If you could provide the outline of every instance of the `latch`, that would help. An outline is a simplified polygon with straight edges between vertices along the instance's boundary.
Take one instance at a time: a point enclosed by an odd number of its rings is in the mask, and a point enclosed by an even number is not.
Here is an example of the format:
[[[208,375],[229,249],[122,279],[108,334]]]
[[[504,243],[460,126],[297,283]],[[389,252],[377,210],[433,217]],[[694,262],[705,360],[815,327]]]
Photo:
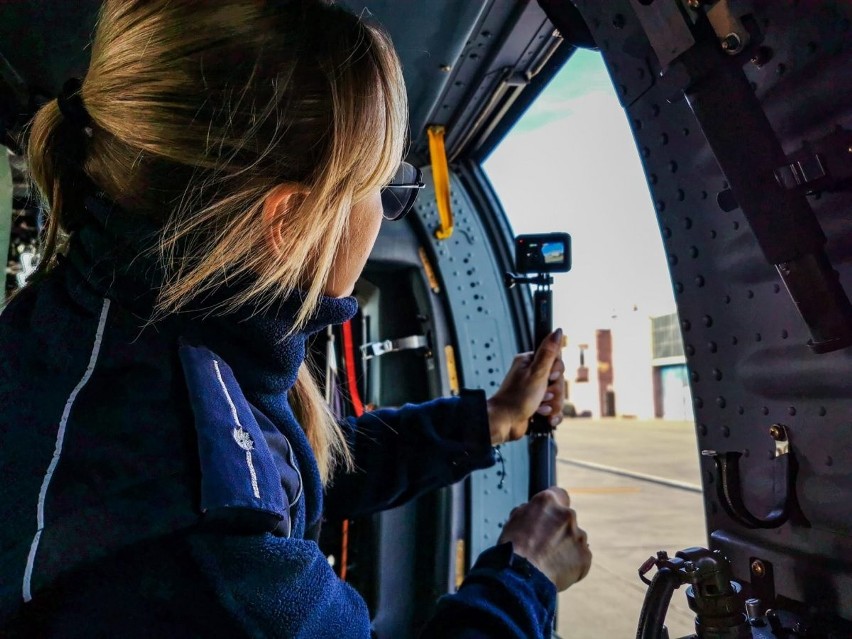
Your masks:
[[[839,190],[848,186],[852,179],[852,131],[839,127],[831,133],[813,142],[805,141],[802,146],[787,157],[788,164],[778,167],[775,171],[776,180],[787,189],[798,189],[808,193]]]
[[[808,194],[846,190],[852,185],[852,131],[838,127],[835,131],[813,142],[805,141],[801,147],[786,157],[786,163],[774,169],[775,180],[787,190],[795,190]],[[717,203],[723,211],[730,212],[739,206],[730,188],[717,193]]]
[[[429,350],[428,338],[424,335],[414,335],[392,340],[384,340],[361,345],[361,349],[363,360],[369,360],[389,353],[407,350]]]
[[[819,155],[813,155],[775,169],[775,176],[779,183],[789,190],[801,186],[807,186],[827,176],[826,170]]]

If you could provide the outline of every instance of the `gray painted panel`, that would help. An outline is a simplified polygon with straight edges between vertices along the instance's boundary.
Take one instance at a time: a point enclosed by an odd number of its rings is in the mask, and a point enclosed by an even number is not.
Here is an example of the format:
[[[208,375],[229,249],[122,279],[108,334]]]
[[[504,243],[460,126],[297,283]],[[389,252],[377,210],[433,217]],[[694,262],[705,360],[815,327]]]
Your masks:
[[[490,394],[497,389],[518,349],[502,275],[495,265],[494,251],[487,241],[487,234],[459,180],[453,177],[451,187],[455,227],[454,235],[446,241],[435,240],[433,232],[439,224],[431,170],[427,168],[424,172],[424,180],[427,186],[420,195],[414,212],[428,233],[435,261],[435,270],[440,273],[452,316],[451,320],[458,342],[456,355],[462,387],[484,389]],[[482,551],[496,543],[502,525],[512,508],[527,500],[529,463],[526,442],[522,441],[500,447],[506,470],[505,480],[501,487],[501,464],[471,475],[470,555],[473,560]]]

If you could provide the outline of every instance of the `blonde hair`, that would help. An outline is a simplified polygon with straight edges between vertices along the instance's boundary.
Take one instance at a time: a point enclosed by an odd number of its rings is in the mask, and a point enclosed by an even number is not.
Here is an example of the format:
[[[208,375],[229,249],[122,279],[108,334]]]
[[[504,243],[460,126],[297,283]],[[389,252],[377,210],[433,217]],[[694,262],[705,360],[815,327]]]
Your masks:
[[[50,214],[41,269],[50,270],[57,252],[81,223],[81,192],[94,185],[130,212],[154,219],[162,228],[158,252],[166,277],[155,308],[156,317],[175,312],[234,277],[247,274],[252,283],[212,310],[224,313],[251,302],[263,309],[303,288],[304,302],[295,319],[300,328],[316,309],[355,202],[389,181],[403,156],[407,123],[407,106],[400,65],[389,39],[381,30],[322,0],[230,0],[226,3],[196,0],[105,0],[92,45],[90,66],[79,93],[92,121],[88,136],[62,117],[55,100],[39,110],[29,129],[28,164]],[[352,464],[347,445],[305,363],[290,394],[293,407],[316,455],[323,481],[328,481],[337,463]],[[267,241],[274,229],[264,228],[263,199],[285,181],[305,188],[284,213],[274,243]]]

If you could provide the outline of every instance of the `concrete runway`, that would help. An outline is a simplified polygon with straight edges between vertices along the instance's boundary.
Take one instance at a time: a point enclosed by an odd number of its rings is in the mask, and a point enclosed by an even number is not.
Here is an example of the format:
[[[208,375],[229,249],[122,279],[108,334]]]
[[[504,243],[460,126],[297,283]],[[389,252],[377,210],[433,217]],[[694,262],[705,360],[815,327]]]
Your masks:
[[[660,549],[672,553],[691,546],[707,546],[702,495],[694,490],[700,486],[699,459],[693,423],[688,422],[568,419],[557,430],[559,485],[569,491],[581,527],[586,530],[594,557],[592,569],[586,579],[559,596],[558,634],[563,639],[630,639],[634,637],[646,586],[638,579],[637,568]],[[675,591],[667,619],[671,639],[691,635],[694,616],[687,606],[684,590]],[[614,473],[614,469],[658,478],[667,484]]]

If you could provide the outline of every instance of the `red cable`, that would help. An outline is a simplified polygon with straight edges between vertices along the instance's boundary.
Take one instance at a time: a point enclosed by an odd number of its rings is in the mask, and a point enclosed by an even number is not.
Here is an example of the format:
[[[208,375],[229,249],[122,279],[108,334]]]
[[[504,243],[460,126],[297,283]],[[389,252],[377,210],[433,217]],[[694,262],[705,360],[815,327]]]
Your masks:
[[[355,361],[355,347],[352,332],[351,321],[346,321],[342,326],[344,358],[348,386],[350,398],[356,417],[360,417],[365,412],[363,404],[359,394],[357,383]],[[349,520],[344,520],[342,524],[341,537],[341,557],[340,578],[345,582],[347,574],[349,531]]]
[[[352,332],[351,321],[346,321],[342,326],[345,365],[350,398],[356,417],[362,416],[365,411],[363,403],[360,397],[357,384],[355,358],[354,352],[355,350]]]
[[[349,520],[344,519],[342,523],[341,542],[341,555],[340,578],[342,581],[346,581],[347,574],[348,556],[349,528]]]

